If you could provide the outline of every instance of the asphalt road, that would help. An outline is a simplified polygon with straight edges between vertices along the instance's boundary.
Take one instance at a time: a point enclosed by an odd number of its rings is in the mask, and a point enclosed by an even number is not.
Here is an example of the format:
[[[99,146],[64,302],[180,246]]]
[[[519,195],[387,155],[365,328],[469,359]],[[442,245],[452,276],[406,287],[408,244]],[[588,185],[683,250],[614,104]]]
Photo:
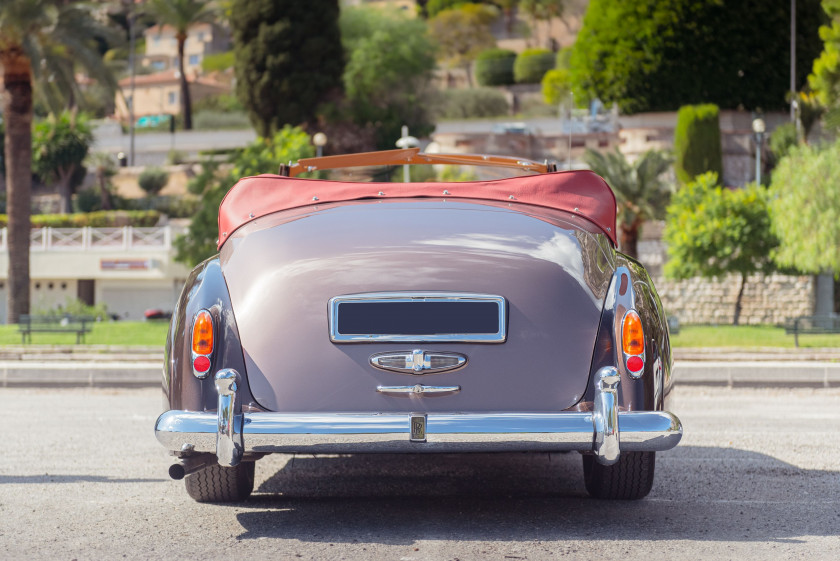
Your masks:
[[[298,559],[531,559],[839,559],[840,548],[840,388],[738,388],[689,386],[679,388],[671,409],[682,418],[687,433],[678,449],[658,455],[656,484],[648,499],[638,502],[604,502],[585,497],[578,454],[539,455],[270,457],[257,463],[257,488],[251,502],[227,506],[194,504],[187,496],[182,483],[166,478],[169,459],[153,437],[152,426],[160,407],[160,392],[150,389],[0,389],[0,413],[4,417],[0,469],[0,557],[7,559]]]

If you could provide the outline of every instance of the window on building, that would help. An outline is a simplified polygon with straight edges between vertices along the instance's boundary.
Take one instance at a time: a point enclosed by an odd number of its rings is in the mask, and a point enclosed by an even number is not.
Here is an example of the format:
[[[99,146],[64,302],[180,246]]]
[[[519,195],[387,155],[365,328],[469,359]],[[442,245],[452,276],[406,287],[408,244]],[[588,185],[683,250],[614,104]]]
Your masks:
[[[197,39],[199,42],[203,42],[204,41],[205,33],[202,31],[197,34]]]
[[[89,306],[93,306],[95,302],[95,280],[91,279],[79,279],[77,285],[77,296],[80,301]]]
[[[199,63],[199,56],[196,54],[194,54],[189,56],[189,65],[194,66],[198,65]]]
[[[169,92],[168,95],[168,104],[171,105],[175,105],[178,103],[178,99],[177,92]]]

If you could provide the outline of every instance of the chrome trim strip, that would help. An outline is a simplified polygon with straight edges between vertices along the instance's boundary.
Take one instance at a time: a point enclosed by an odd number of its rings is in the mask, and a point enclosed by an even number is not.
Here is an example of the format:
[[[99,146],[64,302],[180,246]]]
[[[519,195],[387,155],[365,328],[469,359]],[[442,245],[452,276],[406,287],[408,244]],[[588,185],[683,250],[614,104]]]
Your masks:
[[[386,386],[380,385],[376,387],[377,392],[384,393],[409,394],[416,395],[450,393],[455,393],[460,391],[460,386],[431,386],[419,384],[404,386]]]
[[[559,451],[594,451],[595,436],[592,412],[562,412],[558,413],[427,413],[426,443],[410,442],[410,413],[245,413],[242,430],[245,453],[307,453],[320,454],[377,452]],[[676,447],[682,436],[682,425],[675,415],[663,411],[617,412],[622,451],[663,451]],[[158,441],[169,450],[178,451],[186,444],[192,445],[195,452],[216,452],[217,417],[215,413],[171,410],[158,417],[155,430]]]
[[[620,435],[619,431],[617,391],[620,381],[620,375],[615,367],[609,366],[600,368],[596,375],[598,380],[595,390],[594,408],[592,419],[595,436],[593,448],[596,456],[596,460],[603,465],[610,465],[618,462],[620,451]]]
[[[468,358],[463,354],[451,352],[425,351],[421,349],[416,349],[411,351],[384,352],[372,354],[369,360],[372,366],[382,370],[410,374],[427,374],[451,371],[465,366]],[[456,364],[433,367],[432,360],[436,358],[449,358],[456,359]],[[403,367],[384,365],[383,361],[396,359],[405,362]]]
[[[506,302],[503,296],[471,293],[429,292],[377,292],[338,296],[331,298],[328,305],[329,332],[331,341],[336,343],[411,342],[423,343],[428,342],[500,343],[506,342],[507,317]],[[498,303],[498,319],[499,331],[493,334],[479,333],[428,334],[424,335],[377,335],[373,334],[353,335],[343,335],[338,332],[338,307],[342,302],[372,302],[453,301],[468,302],[483,302],[492,301]]]
[[[236,395],[239,377],[238,373],[232,369],[223,369],[215,374],[215,384],[218,394],[216,453],[219,465],[230,467],[238,465],[242,459],[244,446],[242,428],[244,418],[242,414],[236,415]]]

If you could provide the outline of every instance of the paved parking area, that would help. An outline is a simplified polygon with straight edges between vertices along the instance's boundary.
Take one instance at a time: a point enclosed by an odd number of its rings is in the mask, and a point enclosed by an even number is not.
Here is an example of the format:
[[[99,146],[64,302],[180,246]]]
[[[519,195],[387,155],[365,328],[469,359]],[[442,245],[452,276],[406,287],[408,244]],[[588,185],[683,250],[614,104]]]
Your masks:
[[[658,456],[656,484],[648,499],[638,502],[603,502],[585,497],[578,454],[535,455],[268,457],[257,464],[257,491],[250,502],[228,506],[194,504],[187,496],[182,483],[167,479],[168,458],[153,438],[152,425],[162,406],[159,391],[148,389],[0,389],[0,413],[3,417],[3,451],[0,463],[0,540],[5,558],[50,559],[246,558],[267,559],[614,559],[838,559],[840,551],[840,388],[758,388],[686,386],[678,388],[671,409],[681,417],[687,432],[679,448]]]

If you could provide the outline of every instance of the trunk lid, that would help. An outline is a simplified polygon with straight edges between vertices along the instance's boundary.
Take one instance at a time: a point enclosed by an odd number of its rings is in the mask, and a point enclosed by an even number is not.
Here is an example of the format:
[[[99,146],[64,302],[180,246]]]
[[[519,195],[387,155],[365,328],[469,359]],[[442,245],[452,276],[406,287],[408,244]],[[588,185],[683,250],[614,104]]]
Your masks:
[[[603,302],[612,272],[611,251],[604,235],[587,221],[564,212],[521,205],[425,200],[365,201],[286,211],[259,218],[237,231],[222,248],[221,261],[243,347],[250,389],[259,405],[271,411],[349,412],[448,411],[558,411],[574,405],[585,392]],[[332,298],[363,293],[463,293],[504,297],[506,306],[506,340],[500,343],[435,341],[431,342],[333,342],[330,336],[329,307]],[[374,368],[370,362],[372,355],[415,350],[466,355],[466,366],[435,374],[414,375]],[[377,386],[415,385],[460,386],[460,392],[437,395],[390,395],[377,392]]]

